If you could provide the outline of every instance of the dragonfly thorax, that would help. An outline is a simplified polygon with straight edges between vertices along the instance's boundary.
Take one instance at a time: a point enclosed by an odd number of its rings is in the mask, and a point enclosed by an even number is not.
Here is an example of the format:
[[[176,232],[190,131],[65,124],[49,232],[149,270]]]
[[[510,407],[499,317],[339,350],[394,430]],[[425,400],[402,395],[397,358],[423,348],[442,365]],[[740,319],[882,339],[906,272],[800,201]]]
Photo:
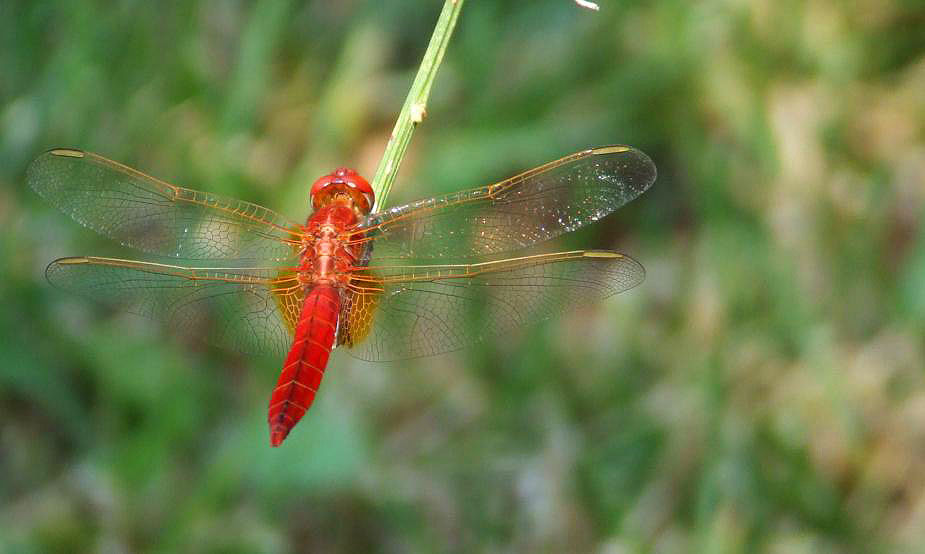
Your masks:
[[[330,204],[323,206],[312,215],[304,228],[307,239],[303,246],[302,261],[302,277],[306,284],[324,284],[344,287],[349,280],[349,272],[356,260],[358,252],[356,246],[348,245],[343,237],[344,230],[356,224],[357,216],[348,199],[348,204],[343,204],[335,197]]]

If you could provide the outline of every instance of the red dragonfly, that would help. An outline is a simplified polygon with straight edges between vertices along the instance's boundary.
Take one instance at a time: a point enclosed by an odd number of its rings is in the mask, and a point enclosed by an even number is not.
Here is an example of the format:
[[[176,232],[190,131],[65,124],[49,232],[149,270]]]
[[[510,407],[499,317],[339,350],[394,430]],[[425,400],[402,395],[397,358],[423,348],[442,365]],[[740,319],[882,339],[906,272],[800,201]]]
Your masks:
[[[491,185],[374,212],[374,191],[359,174],[343,167],[317,180],[311,188],[312,213],[302,225],[259,205],[172,185],[93,153],[70,149],[49,150],[30,165],[26,179],[39,194],[80,223],[126,246],[161,257],[153,262],[87,256],[62,258],[49,264],[45,275],[53,285],[147,316],[164,320],[180,332],[203,335],[209,342],[247,352],[288,354],[270,401],[268,417],[272,447],[280,445],[314,400],[332,349],[341,345],[362,360],[385,361],[432,355],[457,350],[489,336],[500,337],[518,327],[582,303],[591,303],[634,287],[644,279],[644,268],[630,257],[609,250],[584,250],[499,258],[501,254],[537,244],[601,219],[644,192],[655,181],[656,167],[644,153],[625,145],[584,150]]]

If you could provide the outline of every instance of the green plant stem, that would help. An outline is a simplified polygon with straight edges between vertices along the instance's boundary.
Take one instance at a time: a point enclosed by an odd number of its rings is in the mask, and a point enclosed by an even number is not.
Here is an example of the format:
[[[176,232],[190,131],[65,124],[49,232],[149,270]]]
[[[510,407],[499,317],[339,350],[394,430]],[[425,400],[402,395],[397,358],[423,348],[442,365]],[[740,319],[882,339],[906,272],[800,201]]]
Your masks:
[[[372,182],[375,198],[375,210],[381,209],[386,203],[387,198],[402,161],[405,155],[415,128],[426,115],[426,107],[431,89],[463,4],[464,0],[446,0],[437,22],[429,44],[407,97],[400,113]]]

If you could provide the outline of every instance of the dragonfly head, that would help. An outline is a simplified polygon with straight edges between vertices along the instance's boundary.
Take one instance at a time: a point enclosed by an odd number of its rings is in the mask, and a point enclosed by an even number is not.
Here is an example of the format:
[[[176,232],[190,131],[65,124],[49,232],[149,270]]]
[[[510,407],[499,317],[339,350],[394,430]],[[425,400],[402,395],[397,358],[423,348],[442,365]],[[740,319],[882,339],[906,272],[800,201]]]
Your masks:
[[[372,209],[374,202],[374,191],[368,182],[354,170],[347,168],[338,168],[331,173],[322,177],[315,181],[311,188],[312,209],[316,210],[329,204],[337,198],[349,198],[352,202],[354,209],[363,215],[368,214]]]

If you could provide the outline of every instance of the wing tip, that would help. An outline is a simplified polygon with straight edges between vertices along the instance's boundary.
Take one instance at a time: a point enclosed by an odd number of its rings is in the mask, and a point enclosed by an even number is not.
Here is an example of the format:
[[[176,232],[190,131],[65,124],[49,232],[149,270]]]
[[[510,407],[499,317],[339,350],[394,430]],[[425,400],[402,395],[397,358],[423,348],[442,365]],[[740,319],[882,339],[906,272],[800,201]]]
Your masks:
[[[590,149],[589,154],[594,155],[623,154],[631,153],[635,155],[635,162],[637,166],[634,171],[635,174],[641,176],[640,182],[642,186],[633,189],[637,196],[647,190],[657,180],[657,167],[650,157],[644,152],[634,147],[626,145],[612,145]]]
[[[44,164],[51,158],[82,158],[86,157],[86,153],[80,150],[67,148],[54,148],[47,151],[35,158],[29,165],[26,170],[26,183],[41,196],[46,197],[52,193],[47,183],[43,178]]]
[[[637,271],[635,275],[637,280],[629,286],[627,290],[634,288],[642,284],[646,279],[647,273],[645,267],[640,262],[629,256],[623,255],[622,257],[627,260],[631,262],[636,266]]]
[[[63,266],[71,266],[91,263],[90,259],[86,257],[64,257],[51,261],[46,267],[44,273],[47,282],[48,282],[54,286],[58,286],[56,283],[54,278],[57,271],[59,269]]]
[[[642,284],[646,278],[646,271],[644,266],[639,262],[630,256],[617,252],[609,250],[587,250],[582,252],[582,257],[605,260],[622,260],[634,268],[632,274],[633,280],[631,284],[624,290],[628,290]]]

